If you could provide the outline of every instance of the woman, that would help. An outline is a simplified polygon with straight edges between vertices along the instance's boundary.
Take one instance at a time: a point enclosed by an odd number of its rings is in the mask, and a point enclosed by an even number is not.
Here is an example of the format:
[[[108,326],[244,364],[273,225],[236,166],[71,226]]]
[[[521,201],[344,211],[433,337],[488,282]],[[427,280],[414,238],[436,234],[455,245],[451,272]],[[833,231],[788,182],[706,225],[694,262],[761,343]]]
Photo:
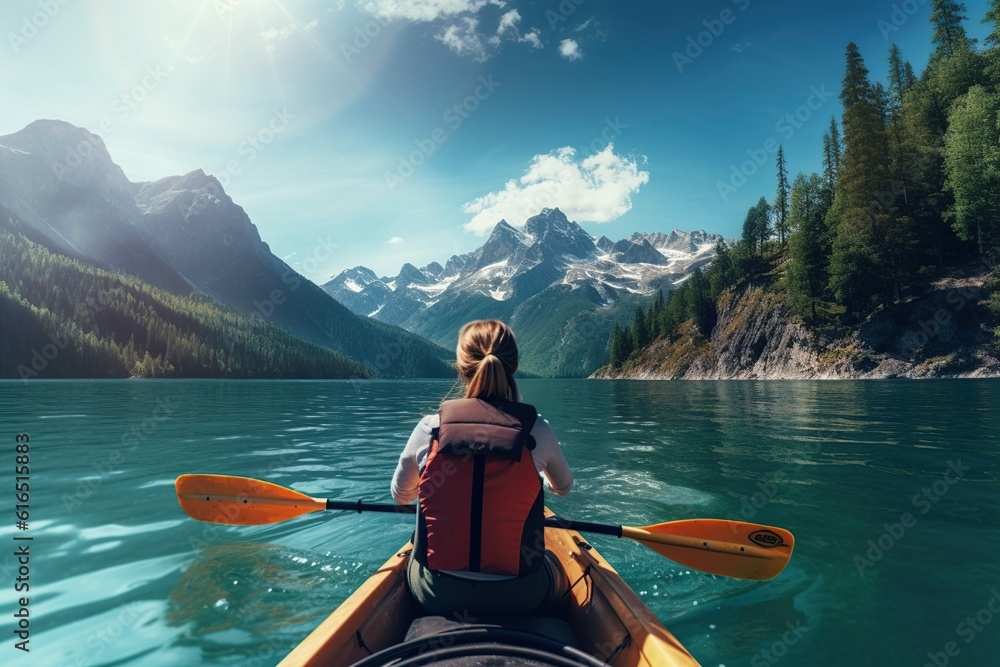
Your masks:
[[[438,413],[424,418],[414,430],[397,464],[390,491],[399,505],[419,500],[414,550],[408,566],[408,581],[414,597],[431,613],[530,613],[545,604],[561,583],[561,571],[544,556],[542,474],[555,495],[568,494],[574,480],[551,426],[529,405],[519,402],[520,396],[513,376],[518,366],[518,349],[512,330],[499,320],[469,322],[459,333],[456,368],[465,387],[464,398],[444,401]]]

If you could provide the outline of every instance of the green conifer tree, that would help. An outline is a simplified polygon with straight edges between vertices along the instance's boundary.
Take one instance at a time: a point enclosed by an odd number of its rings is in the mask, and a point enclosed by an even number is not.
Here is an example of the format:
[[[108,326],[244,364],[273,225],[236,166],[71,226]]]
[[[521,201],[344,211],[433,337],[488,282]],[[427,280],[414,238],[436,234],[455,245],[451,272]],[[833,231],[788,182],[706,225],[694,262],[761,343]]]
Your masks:
[[[1000,251],[1000,94],[991,93],[981,86],[975,86],[953,106],[949,119],[949,130],[946,136],[945,157],[947,177],[946,186],[954,195],[954,204],[948,213],[954,230],[960,239],[976,242],[980,256],[985,257]]]
[[[888,216],[878,200],[891,192],[889,177],[888,149],[884,110],[879,106],[876,94],[868,79],[868,70],[856,44],[850,43],[847,48],[847,67],[841,97],[844,107],[844,152],[833,206],[828,216],[828,224],[835,234],[830,269],[830,287],[839,302],[846,306],[850,314],[859,315],[867,311],[874,301],[888,302],[890,290],[887,286],[880,255]]]
[[[788,177],[788,171],[784,153],[783,146],[779,146],[777,158],[777,190],[773,208],[775,220],[775,226],[781,245],[785,245],[789,231],[789,197],[790,191]]]
[[[842,148],[839,128],[835,117],[832,117],[830,127],[824,136],[823,152],[824,180],[829,193],[829,197],[831,202],[840,168],[842,156]]]
[[[829,251],[825,221],[826,209],[823,179],[815,173],[807,177],[801,173],[796,177],[791,194],[791,217],[794,230],[789,241],[788,292],[793,305],[800,312],[808,309],[814,320],[816,316],[816,302],[822,298],[826,286]]]
[[[934,28],[934,33],[932,41],[936,48],[932,58],[938,58],[950,55],[962,49],[967,49],[971,46],[963,23],[966,19],[967,8],[965,4],[954,0],[933,0],[931,21]]]
[[[983,21],[984,24],[992,24],[992,30],[985,40],[987,49],[985,55],[987,61],[986,72],[987,77],[994,89],[1000,89],[1000,0],[990,0],[989,8]]]
[[[889,85],[888,89],[890,118],[894,121],[898,119],[901,113],[904,102],[904,96],[916,81],[912,66],[909,62],[904,61],[902,54],[897,44],[893,44],[890,49],[889,60]]]

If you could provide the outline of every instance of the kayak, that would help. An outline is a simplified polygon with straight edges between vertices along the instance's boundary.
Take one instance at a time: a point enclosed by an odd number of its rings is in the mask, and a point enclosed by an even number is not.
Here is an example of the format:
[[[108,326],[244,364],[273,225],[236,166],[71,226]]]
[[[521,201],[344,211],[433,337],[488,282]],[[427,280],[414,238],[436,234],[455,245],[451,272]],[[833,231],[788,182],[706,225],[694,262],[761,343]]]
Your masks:
[[[556,556],[566,576],[568,590],[559,607],[558,616],[467,619],[421,616],[406,584],[406,567],[411,544],[397,552],[309,635],[280,663],[279,667],[335,667],[387,665],[455,665],[492,664],[515,665],[610,665],[614,667],[697,667],[697,661],[663,625],[607,561],[576,531],[549,528],[545,533],[546,548]],[[482,662],[484,656],[491,656],[492,661]]]
[[[613,535],[635,541],[688,568],[721,576],[760,581],[775,578],[789,562],[796,542],[791,532],[779,527],[716,519],[688,519],[638,527],[565,520],[546,510],[545,546],[558,565],[565,592],[540,616],[443,617],[420,614],[404,579],[411,544],[396,553],[279,664],[285,667],[331,665],[335,667],[407,667],[413,665],[535,667],[691,667],[699,664],[579,532]],[[262,480],[222,475],[181,474],[175,482],[178,503],[188,516],[201,521],[230,525],[260,525],[276,523],[314,512],[333,511],[411,513],[415,507],[317,498]]]

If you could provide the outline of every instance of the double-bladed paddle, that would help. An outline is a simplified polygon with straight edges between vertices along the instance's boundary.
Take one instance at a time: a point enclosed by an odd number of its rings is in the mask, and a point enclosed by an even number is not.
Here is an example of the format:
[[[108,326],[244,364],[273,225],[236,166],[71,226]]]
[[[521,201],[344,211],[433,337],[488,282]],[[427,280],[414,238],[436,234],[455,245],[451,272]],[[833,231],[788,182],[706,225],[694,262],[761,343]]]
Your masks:
[[[782,571],[790,559],[794,546],[794,536],[788,531],[780,528],[737,521],[702,519],[674,521],[642,527],[621,526],[566,520],[559,517],[548,517],[545,523],[547,528],[572,530],[629,538],[684,566],[720,576],[756,580],[770,580]],[[182,475],[174,482],[179,502],[186,514],[200,521],[233,525],[258,525],[276,523],[309,513],[327,510],[413,514],[417,510],[413,505],[379,504],[314,498],[288,488],[257,479],[219,475]]]

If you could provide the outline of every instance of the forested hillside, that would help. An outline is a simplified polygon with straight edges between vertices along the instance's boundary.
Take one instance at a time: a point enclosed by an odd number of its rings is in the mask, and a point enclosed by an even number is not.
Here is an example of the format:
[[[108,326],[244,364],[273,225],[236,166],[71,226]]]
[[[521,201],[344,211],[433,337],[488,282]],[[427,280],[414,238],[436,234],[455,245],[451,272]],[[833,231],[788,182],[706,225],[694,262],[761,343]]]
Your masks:
[[[18,220],[8,219],[0,222],[0,378],[133,377],[306,378],[344,378],[369,377],[368,369],[330,350],[307,342],[262,320],[225,311],[203,296],[180,297],[123,274],[115,274],[54,253],[26,237]]]
[[[995,327],[1000,319],[1000,284],[992,269],[1000,253],[1000,0],[993,0],[984,20],[993,30],[982,46],[966,34],[966,5],[952,0],[933,0],[934,51],[920,77],[895,44],[888,52],[889,81],[874,82],[856,43],[847,45],[846,70],[840,97],[844,111],[841,120],[833,119],[824,137],[822,171],[790,177],[785,151],[778,154],[776,194],[771,202],[764,196],[745,216],[742,239],[732,247],[720,244],[717,260],[707,272],[694,274],[681,289],[638,311],[630,326],[617,328],[610,342],[612,371],[634,360],[655,341],[671,342],[693,331],[709,339],[722,306],[746,291],[762,287],[778,295],[789,316],[820,337],[834,330],[858,329],[875,318],[899,330],[886,335],[903,337],[905,327],[922,327],[909,314],[907,306],[957,276],[979,276],[975,300],[987,304],[987,328]],[[925,335],[924,343],[905,346],[912,362],[925,359],[941,341]],[[993,329],[994,345],[1000,346],[1000,328]]]

